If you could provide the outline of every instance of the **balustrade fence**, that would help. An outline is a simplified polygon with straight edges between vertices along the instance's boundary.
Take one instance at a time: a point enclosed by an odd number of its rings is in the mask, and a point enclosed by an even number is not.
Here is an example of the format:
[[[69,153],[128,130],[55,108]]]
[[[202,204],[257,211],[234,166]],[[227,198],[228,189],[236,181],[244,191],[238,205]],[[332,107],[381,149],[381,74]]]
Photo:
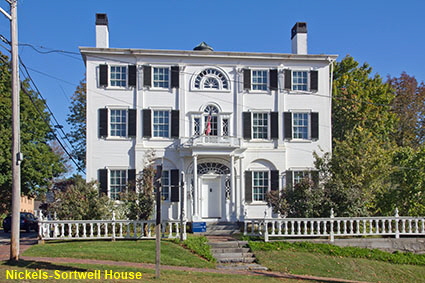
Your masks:
[[[271,238],[283,237],[288,238],[297,238],[328,237],[332,243],[336,237],[373,236],[393,236],[398,239],[400,236],[425,235],[425,217],[411,217],[399,216],[397,211],[395,216],[383,217],[333,217],[333,211],[330,218],[300,218],[246,219],[244,222],[244,235],[257,236],[262,236],[266,242]]]
[[[39,240],[55,240],[59,239],[63,240],[86,239],[109,239],[113,240],[120,239],[155,239],[155,220],[115,220],[114,217],[110,220],[43,220],[42,217],[39,221]],[[162,222],[162,229],[161,233],[163,238],[179,238],[182,231],[183,233],[183,239],[187,239],[186,230],[186,220],[181,228],[180,220],[172,221],[167,220]]]

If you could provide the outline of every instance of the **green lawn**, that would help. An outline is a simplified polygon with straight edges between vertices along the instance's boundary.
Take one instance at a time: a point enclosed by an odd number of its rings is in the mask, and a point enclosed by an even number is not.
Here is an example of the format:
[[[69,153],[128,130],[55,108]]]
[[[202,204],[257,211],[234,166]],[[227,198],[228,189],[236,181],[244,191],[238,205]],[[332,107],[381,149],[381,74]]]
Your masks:
[[[160,280],[155,279],[155,270],[116,266],[96,265],[68,264],[52,264],[40,262],[21,261],[16,265],[11,265],[6,262],[0,262],[0,282],[82,282],[201,282],[223,283],[236,282],[274,282],[303,282],[305,281],[259,276],[220,274],[193,272],[162,270]],[[75,270],[79,272],[85,272],[101,270],[101,280],[88,279],[84,280],[73,280],[55,279],[55,270],[60,270],[63,272],[71,272]],[[43,271],[53,278],[39,280],[16,280],[6,279],[6,270],[15,270],[19,272],[38,272]],[[111,270],[114,272],[142,272],[142,280],[105,280],[104,275],[104,270]]]
[[[118,241],[114,242],[108,241],[75,241],[71,242],[47,243],[43,245],[36,245],[25,251],[23,256],[50,257],[64,257],[88,259],[94,259],[120,261],[134,262],[155,263],[155,240],[144,240],[142,241]],[[171,241],[161,241],[161,263],[167,265],[214,268],[215,264],[208,261]]]
[[[324,253],[328,252],[326,246],[322,245],[309,244],[305,245],[297,245],[285,243],[258,243],[252,242],[250,246],[254,247],[254,252],[259,263],[275,271],[301,275],[309,275],[327,277],[373,282],[425,282],[425,265],[399,264],[395,264],[379,260],[375,260],[363,258],[355,258],[349,256],[349,251],[356,255],[361,254],[367,249],[351,248],[340,248],[333,246],[328,248],[333,252],[337,251],[341,255],[329,255]],[[381,252],[374,252],[381,256]],[[375,253],[369,250],[371,255]],[[388,254],[388,258],[391,258],[391,254]]]

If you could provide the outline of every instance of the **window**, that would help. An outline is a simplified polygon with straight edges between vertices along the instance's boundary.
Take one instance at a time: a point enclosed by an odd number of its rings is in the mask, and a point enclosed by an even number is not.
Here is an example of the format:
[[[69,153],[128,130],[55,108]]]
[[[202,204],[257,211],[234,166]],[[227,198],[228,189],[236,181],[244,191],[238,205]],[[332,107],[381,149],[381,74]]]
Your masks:
[[[155,67],[153,69],[153,86],[159,88],[169,88],[169,68]]]
[[[111,170],[110,173],[110,189],[109,193],[110,199],[115,200],[119,200],[120,198],[120,193],[125,191],[126,189],[127,170]]]
[[[201,129],[200,118],[194,118],[194,134],[195,136],[199,136],[201,132]]]
[[[308,124],[309,126],[309,113],[293,113],[293,120],[292,118],[293,124],[293,138],[296,139],[308,139],[309,137]]]
[[[222,136],[229,136],[229,119],[225,118],[226,119],[222,119]]]
[[[309,178],[309,171],[294,171],[293,174],[293,185],[295,185],[299,183],[304,180],[304,179]]]
[[[308,89],[308,72],[306,71],[293,71],[292,76],[292,89],[294,90],[307,91]]]
[[[126,87],[127,75],[127,67],[125,66],[111,66],[110,69],[110,82],[111,86]]]
[[[267,139],[268,137],[268,113],[253,113],[253,124],[252,128],[253,132],[253,139]]]
[[[116,110],[111,109],[113,110],[110,110],[110,135],[114,137],[126,137],[127,135],[127,110],[120,110],[114,109]]]
[[[268,84],[267,73],[269,73],[265,70],[253,70],[252,73],[252,90],[259,90],[266,91],[267,89]]]
[[[170,184],[170,171],[166,170],[164,171],[162,171],[162,176],[161,181],[162,189],[161,193],[163,201],[164,200],[169,200]]]
[[[156,137],[163,137],[168,138],[169,136],[169,111],[153,111],[153,136]]]
[[[256,201],[265,201],[266,194],[268,190],[269,186],[269,172],[267,171],[254,171],[253,174],[253,200]]]
[[[209,68],[200,72],[195,79],[194,83],[194,87],[197,89],[216,90],[221,90],[223,89],[228,90],[229,88],[229,84],[227,79],[225,75],[220,71],[216,69],[210,68]]]

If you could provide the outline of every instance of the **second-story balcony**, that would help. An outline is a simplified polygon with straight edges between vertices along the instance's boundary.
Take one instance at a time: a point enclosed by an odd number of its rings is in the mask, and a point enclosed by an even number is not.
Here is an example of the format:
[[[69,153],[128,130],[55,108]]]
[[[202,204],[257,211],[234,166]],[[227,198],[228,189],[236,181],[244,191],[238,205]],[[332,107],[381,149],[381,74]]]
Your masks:
[[[224,147],[237,148],[241,146],[241,143],[240,138],[227,136],[193,136],[195,137],[187,138],[181,138],[181,146],[184,147]]]

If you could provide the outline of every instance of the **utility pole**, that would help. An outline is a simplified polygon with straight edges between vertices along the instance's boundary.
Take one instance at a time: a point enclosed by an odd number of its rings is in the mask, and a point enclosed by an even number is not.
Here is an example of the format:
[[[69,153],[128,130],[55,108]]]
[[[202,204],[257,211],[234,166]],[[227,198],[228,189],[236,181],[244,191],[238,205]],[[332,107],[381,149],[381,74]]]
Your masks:
[[[22,160],[22,155],[20,152],[20,125],[19,92],[20,91],[19,84],[18,46],[17,10],[17,0],[6,0],[10,5],[10,16],[7,12],[0,8],[0,10],[11,22],[11,58],[12,80],[12,168],[12,202],[11,233],[10,256],[10,260],[15,261],[19,260],[20,220],[20,207],[21,187],[20,164]]]
[[[181,172],[181,180],[180,187],[181,191],[180,204],[180,241],[183,241],[184,239],[184,235],[185,231],[183,229],[184,226],[183,226],[185,214],[184,207],[184,198],[185,194],[184,189],[184,172]]]

